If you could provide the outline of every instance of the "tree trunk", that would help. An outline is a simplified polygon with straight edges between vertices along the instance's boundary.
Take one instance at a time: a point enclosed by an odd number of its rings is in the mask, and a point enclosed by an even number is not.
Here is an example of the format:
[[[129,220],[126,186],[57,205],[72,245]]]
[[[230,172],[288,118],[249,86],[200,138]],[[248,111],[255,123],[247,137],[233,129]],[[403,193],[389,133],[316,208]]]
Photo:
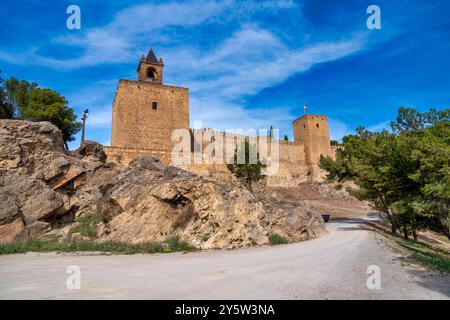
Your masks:
[[[393,215],[389,212],[389,209],[386,210],[387,215],[387,219],[388,221],[391,225],[391,233],[394,235],[396,235],[399,228],[399,226],[394,221]]]
[[[439,229],[439,231],[441,231],[450,241],[450,228],[446,227],[448,226],[442,225],[441,226]]]
[[[391,222],[391,231],[393,235],[396,235],[397,233],[397,225]]]
[[[413,238],[416,242],[418,238],[417,237],[417,232],[416,227],[413,227],[413,233],[412,231]]]
[[[404,227],[402,228],[403,232],[403,237],[406,241],[407,240],[409,239],[408,235],[408,231],[406,227]]]

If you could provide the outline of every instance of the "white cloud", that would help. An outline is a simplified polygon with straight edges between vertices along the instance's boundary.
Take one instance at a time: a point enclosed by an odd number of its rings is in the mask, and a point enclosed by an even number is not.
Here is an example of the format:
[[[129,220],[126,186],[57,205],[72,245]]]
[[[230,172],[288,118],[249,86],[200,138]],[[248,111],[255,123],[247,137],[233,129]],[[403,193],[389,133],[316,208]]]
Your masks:
[[[249,1],[244,4],[234,0],[216,1],[193,0],[184,2],[148,3],[134,5],[119,11],[109,23],[100,27],[85,29],[81,28],[81,34],[60,36],[50,41],[54,44],[79,47],[83,49],[83,54],[75,58],[63,59],[48,58],[37,53],[37,48],[31,48],[25,51],[15,52],[0,50],[0,60],[15,64],[27,64],[31,61],[35,64],[57,69],[71,69],[109,63],[125,63],[136,59],[136,53],[147,49],[148,45],[170,41],[163,31],[171,27],[180,27],[187,28],[197,26],[208,21],[222,22],[234,15],[252,13],[257,10],[280,9],[290,9],[296,5],[291,1]],[[149,43],[143,43],[144,39]]]
[[[179,51],[170,52],[164,56],[169,72],[168,78],[189,87],[191,94],[191,124],[196,120],[201,120],[204,126],[223,130],[231,128],[267,128],[271,125],[290,135],[292,131],[291,122],[300,114],[291,114],[289,106],[270,107],[264,106],[252,106],[252,108],[243,108],[240,103],[244,96],[255,94],[265,88],[279,84],[295,73],[303,72],[316,64],[334,60],[353,53],[361,49],[365,40],[357,36],[352,39],[344,41],[321,43],[298,49],[291,49],[273,34],[266,30],[251,25],[246,25],[207,53],[191,48],[186,47]],[[352,132],[343,122],[330,118],[330,126],[333,139],[339,139]]]
[[[241,29],[224,40],[214,48],[207,51],[187,46],[173,50],[169,50],[163,54],[166,65],[166,79],[189,87],[192,93],[201,97],[209,97],[213,91],[215,97],[230,100],[235,99],[242,95],[248,95],[255,94],[263,89],[283,82],[290,76],[296,73],[305,71],[316,64],[338,59],[356,52],[362,49],[366,38],[356,35],[347,40],[324,42],[292,49],[284,43],[274,34],[269,31],[253,25],[244,25]]]
[[[88,86],[66,93],[66,97],[68,100],[70,105],[77,108],[92,108],[92,106],[102,106],[108,104],[112,104],[112,100],[118,84],[118,78],[114,78],[114,79],[98,81],[89,84]]]
[[[261,129],[268,128],[272,125],[275,128],[291,130],[290,126],[294,116],[289,112],[289,108],[281,106],[268,108],[263,106],[250,109],[244,108],[238,104],[217,99],[212,99],[206,100],[193,98],[191,101],[190,121],[192,126],[197,121],[201,121],[203,127],[212,128],[223,131],[230,129],[253,129],[257,130]],[[286,124],[289,126],[285,129]]]
[[[303,72],[317,64],[335,60],[357,52],[363,48],[366,39],[358,35],[349,36],[346,40],[332,40],[328,42],[288,45],[276,34],[258,25],[252,24],[240,25],[237,31],[230,31],[230,35],[211,47],[199,47],[195,45],[174,46],[170,41],[169,30],[173,27],[189,28],[214,21],[222,23],[227,19],[231,19],[230,14],[251,14],[259,10],[291,9],[297,5],[292,1],[256,1],[252,2],[222,1],[207,1],[194,0],[187,2],[149,3],[132,6],[117,13],[109,23],[100,27],[83,30],[81,34],[54,38],[53,42],[62,45],[80,47],[84,53],[76,58],[62,59],[47,58],[38,54],[37,48],[32,48],[22,53],[15,53],[0,51],[0,59],[12,63],[30,63],[61,69],[71,69],[109,63],[127,63],[138,60],[138,54],[147,49],[149,45],[162,46],[155,51],[164,57],[166,78],[177,85],[184,85],[190,88],[191,96],[191,120],[202,120],[205,126],[224,130],[230,128],[266,128],[272,125],[288,133],[292,132],[291,121],[297,116],[290,113],[288,106],[269,107],[261,106],[254,106],[250,109],[242,107],[242,102],[245,96],[255,94],[265,88],[277,85],[296,73]],[[91,84],[80,90],[67,95],[71,105],[90,109],[88,125],[94,129],[109,128],[111,121],[111,106],[113,95],[117,85],[117,78]],[[330,129],[333,139],[338,139],[351,132],[342,121],[330,119]],[[302,42],[305,37],[299,37]]]
[[[160,31],[165,28],[173,26],[181,26],[185,27],[197,25],[220,13],[234,2],[230,1],[217,2],[213,1],[206,2],[199,0],[194,0],[189,2],[180,3],[176,2],[157,4],[150,3],[135,5],[118,12],[110,23],[97,28],[81,29],[81,35],[58,36],[51,42],[61,45],[82,47],[83,51],[81,56],[69,59],[59,59],[47,58],[36,53],[36,49],[32,48],[23,52],[0,51],[0,59],[15,64],[25,64],[31,61],[36,65],[42,65],[57,69],[64,68],[70,69],[108,63],[128,62],[136,58],[136,54],[143,46],[142,40],[147,39],[155,44],[161,36]]]

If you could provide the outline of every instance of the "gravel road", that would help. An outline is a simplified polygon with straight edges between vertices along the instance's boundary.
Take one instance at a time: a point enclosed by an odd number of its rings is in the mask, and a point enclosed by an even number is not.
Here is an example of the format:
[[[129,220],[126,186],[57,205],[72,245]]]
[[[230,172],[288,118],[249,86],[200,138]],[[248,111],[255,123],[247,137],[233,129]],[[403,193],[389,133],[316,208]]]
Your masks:
[[[360,227],[358,220],[327,224],[328,233],[320,238],[300,243],[270,247],[263,247],[230,251],[205,251],[201,252],[126,256],[122,255],[74,254],[27,254],[0,256],[0,299],[206,299],[450,299],[450,275],[442,275],[405,264],[404,259],[387,245],[381,237]],[[69,265],[78,265],[81,271],[81,289],[67,289],[66,281],[69,276],[66,272]],[[371,265],[379,266],[381,273],[380,289],[368,289],[366,282],[369,276],[366,269]]]

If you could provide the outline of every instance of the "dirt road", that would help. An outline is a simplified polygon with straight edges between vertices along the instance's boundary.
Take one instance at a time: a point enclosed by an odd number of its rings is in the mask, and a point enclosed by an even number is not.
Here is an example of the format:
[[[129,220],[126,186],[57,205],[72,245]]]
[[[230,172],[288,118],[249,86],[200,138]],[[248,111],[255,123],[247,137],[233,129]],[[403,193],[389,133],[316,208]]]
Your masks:
[[[33,254],[0,256],[0,299],[54,299],[58,298],[105,299],[111,298],[126,299],[450,299],[450,275],[444,276],[404,264],[401,257],[385,244],[381,237],[370,231],[362,229],[355,220],[328,224],[328,234],[310,241],[273,247],[264,247],[232,251],[211,251],[188,253],[122,256],[116,255],[97,255]],[[81,272],[81,289],[68,289],[66,283],[68,277],[67,266],[78,265]],[[379,266],[381,273],[380,289],[368,289],[366,282],[369,276],[366,269],[372,265]]]

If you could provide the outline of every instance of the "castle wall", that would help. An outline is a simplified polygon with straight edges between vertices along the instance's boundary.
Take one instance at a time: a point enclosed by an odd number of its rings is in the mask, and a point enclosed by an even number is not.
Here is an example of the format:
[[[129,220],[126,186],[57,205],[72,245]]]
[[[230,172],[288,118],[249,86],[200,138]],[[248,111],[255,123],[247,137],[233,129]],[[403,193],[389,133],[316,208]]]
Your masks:
[[[143,156],[156,156],[162,163],[175,165],[189,171],[191,171],[203,176],[215,176],[220,175],[225,176],[230,174],[226,164],[226,160],[233,156],[234,146],[227,155],[226,145],[226,141],[233,142],[235,147],[245,138],[249,139],[250,143],[257,147],[257,151],[261,158],[266,160],[268,174],[271,178],[267,183],[276,184],[284,183],[286,179],[290,180],[294,179],[298,182],[305,181],[309,178],[310,171],[305,158],[304,145],[294,142],[289,142],[281,140],[274,141],[263,137],[248,137],[240,135],[232,135],[225,133],[206,129],[194,130],[190,129],[190,144],[189,161],[186,163],[173,163],[171,154],[172,150],[149,148],[105,147],[104,147],[108,161],[116,163],[123,166],[127,166],[135,158]],[[260,143],[267,142],[266,146],[260,149]],[[214,147],[213,142],[223,141]],[[273,156],[272,151],[279,155],[277,157]],[[279,145],[275,148],[275,142]],[[222,156],[218,155],[222,151]]]
[[[144,148],[128,148],[122,147],[104,146],[103,148],[105,153],[107,157],[107,162],[112,162],[124,167],[127,167],[132,160],[139,157],[149,156],[153,156],[157,158],[162,162],[166,164],[170,164],[170,153],[165,150],[159,150]]]

